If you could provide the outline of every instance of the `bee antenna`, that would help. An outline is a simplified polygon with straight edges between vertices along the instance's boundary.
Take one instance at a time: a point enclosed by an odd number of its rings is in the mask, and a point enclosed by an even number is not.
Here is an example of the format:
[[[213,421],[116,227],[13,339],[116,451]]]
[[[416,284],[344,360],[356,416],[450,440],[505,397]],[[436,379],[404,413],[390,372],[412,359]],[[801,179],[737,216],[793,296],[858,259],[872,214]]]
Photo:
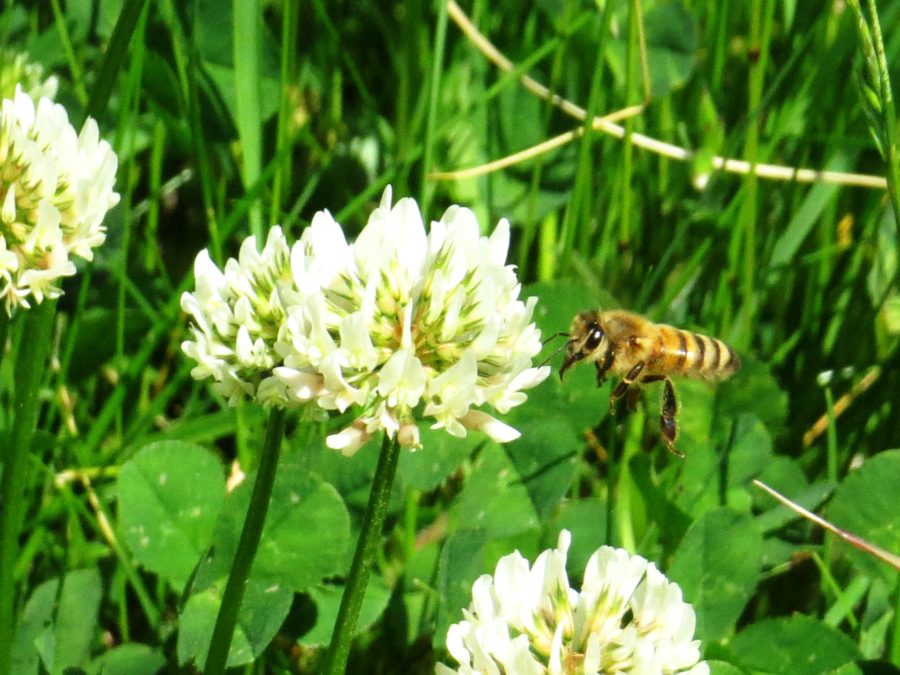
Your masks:
[[[539,366],[544,366],[561,352],[566,349],[572,344],[573,340],[569,338],[563,345],[558,348],[543,361]],[[545,340],[542,344],[546,345],[549,341],[556,338],[561,336],[570,337],[568,333],[558,333]]]
[[[568,332],[558,332],[548,337],[542,341],[542,346],[544,346],[553,340],[559,337],[570,337]]]

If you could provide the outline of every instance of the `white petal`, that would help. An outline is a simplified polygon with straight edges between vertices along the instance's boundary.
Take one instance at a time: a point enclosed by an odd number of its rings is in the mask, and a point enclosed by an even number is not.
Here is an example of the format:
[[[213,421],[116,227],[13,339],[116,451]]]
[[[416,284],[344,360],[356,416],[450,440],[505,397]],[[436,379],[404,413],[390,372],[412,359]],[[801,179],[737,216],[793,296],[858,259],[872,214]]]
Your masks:
[[[522,435],[514,428],[479,410],[471,410],[459,420],[467,429],[478,430],[484,433],[493,440],[500,443],[506,443],[515,440]]]
[[[553,636],[551,651],[548,664],[548,672],[552,675],[564,675],[565,671],[562,664],[563,642],[563,626],[558,624]]]
[[[322,390],[322,376],[316,373],[306,372],[286,367],[276,367],[273,371],[274,375],[286,386],[291,395],[299,401],[309,401],[316,397]]]
[[[538,594],[530,586],[530,563],[517,551],[500,558],[496,566],[494,576],[494,583],[500,604],[500,614],[504,620],[521,630],[531,630],[533,626],[533,616],[538,608],[537,599]]]
[[[419,429],[417,425],[412,421],[402,422],[397,434],[397,441],[401,446],[415,450],[422,448]]]
[[[4,223],[11,224],[14,222],[16,215],[16,203],[15,199],[16,189],[16,183],[11,183],[9,187],[0,212],[0,217]]]
[[[505,265],[510,239],[510,225],[508,220],[504,218],[499,221],[497,226],[489,239],[489,257],[492,262],[497,265]]]
[[[389,183],[385,188],[383,192],[382,197],[380,201],[380,208],[385,209],[390,209],[392,201],[392,187]]]
[[[598,675],[600,671],[602,650],[599,639],[599,637],[596,633],[592,633],[588,637],[584,660],[582,664],[584,675]]]
[[[376,367],[378,359],[378,353],[374,346],[369,328],[371,315],[371,310],[354,312],[342,321],[340,327],[340,342],[347,355],[347,364],[351,367],[370,371]]]
[[[330,435],[326,437],[326,443],[327,447],[340,451],[343,456],[352,456],[369,440],[370,436],[361,425],[354,424],[346,428],[339,433]]]
[[[417,405],[425,389],[426,379],[424,368],[418,358],[410,351],[402,349],[393,354],[385,365],[381,369],[378,381],[378,393],[387,400],[387,404],[391,407],[404,406],[411,409]]]

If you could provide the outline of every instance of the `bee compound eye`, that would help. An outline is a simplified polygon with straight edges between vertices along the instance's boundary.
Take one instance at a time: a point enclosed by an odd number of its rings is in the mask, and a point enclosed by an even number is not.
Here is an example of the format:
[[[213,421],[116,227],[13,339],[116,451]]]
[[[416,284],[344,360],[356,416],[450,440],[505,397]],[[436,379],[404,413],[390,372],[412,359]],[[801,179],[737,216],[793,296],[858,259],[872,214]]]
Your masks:
[[[585,345],[585,348],[589,351],[598,348],[604,337],[604,331],[599,326],[595,326],[590,329]]]

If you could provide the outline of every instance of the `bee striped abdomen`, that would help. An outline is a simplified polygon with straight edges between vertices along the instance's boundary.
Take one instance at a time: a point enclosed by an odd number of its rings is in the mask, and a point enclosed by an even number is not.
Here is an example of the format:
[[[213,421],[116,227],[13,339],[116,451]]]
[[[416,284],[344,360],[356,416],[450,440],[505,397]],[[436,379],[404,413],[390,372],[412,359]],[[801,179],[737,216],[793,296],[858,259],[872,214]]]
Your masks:
[[[727,377],[735,372],[740,364],[740,360],[730,347],[718,339],[669,326],[661,325],[659,329],[659,345],[661,356],[657,365],[657,369],[715,379]]]

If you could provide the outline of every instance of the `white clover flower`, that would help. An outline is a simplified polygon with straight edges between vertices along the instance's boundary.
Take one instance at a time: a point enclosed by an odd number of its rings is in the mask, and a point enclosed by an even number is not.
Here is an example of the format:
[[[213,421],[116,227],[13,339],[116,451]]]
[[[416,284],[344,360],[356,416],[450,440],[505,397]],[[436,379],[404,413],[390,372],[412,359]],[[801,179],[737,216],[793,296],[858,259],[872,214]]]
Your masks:
[[[107,142],[100,140],[96,122],[89,117],[79,135],[70,124],[65,109],[47,98],[41,98],[36,106],[29,96],[18,88],[13,99],[4,99],[0,105],[0,294],[9,315],[18,307],[30,308],[30,303],[60,296],[59,279],[76,273],[71,255],[91,261],[94,249],[106,239],[102,222],[108,210],[118,203],[119,195],[113,191],[118,159]]]
[[[346,428],[326,439],[329,446],[350,455],[380,430],[407,447],[419,447],[418,418],[431,417],[435,426],[461,437],[470,429],[479,429],[498,441],[513,440],[519,433],[478,407],[488,404],[503,414],[526,400],[525,390],[544,380],[550,368],[531,368],[531,359],[541,350],[540,334],[531,319],[536,299],[518,300],[520,287],[512,267],[505,264],[509,238],[509,224],[502,220],[491,237],[481,237],[473,213],[453,206],[427,235],[416,202],[407,198],[392,207],[390,188],[355,242],[349,245],[342,230],[327,211],[317,213],[299,241],[289,248],[279,227],[272,230],[261,254],[253,237],[244,242],[238,261],[230,260],[221,272],[202,251],[195,262],[196,292],[183,294],[182,309],[194,318],[193,338],[181,346],[198,364],[191,373],[197,378],[213,377],[216,389],[233,404],[243,397],[253,397],[266,405],[296,406],[307,404],[321,412],[344,412],[352,408],[358,414]]]
[[[243,397],[255,398],[265,404],[288,405],[285,387],[271,375],[272,368],[281,361],[273,347],[287,315],[283,299],[290,296],[293,282],[290,266],[290,250],[280,226],[270,229],[263,251],[258,252],[255,237],[248,237],[241,246],[238,259],[228,259],[222,272],[211,260],[208,251],[204,250],[196,257],[194,268],[196,291],[182,294],[181,307],[193,320],[191,328],[192,339],[181,343],[183,352],[198,363],[191,372],[195,379],[214,378],[213,388],[235,405]]]
[[[472,604],[463,612],[464,620],[449,627],[447,649],[460,666],[455,669],[438,663],[436,675],[495,673],[589,675],[605,673],[707,675],[710,667],[700,659],[699,641],[693,640],[695,617],[692,607],[683,601],[680,588],[666,579],[653,564],[641,557],[607,546],[600,547],[588,561],[581,592],[570,588],[565,568],[571,533],[561,531],[557,548],[542,552],[532,567],[517,551],[499,560],[494,576],[484,575],[474,582]]]
[[[17,85],[29,96],[33,99],[45,98],[54,99],[58,88],[58,79],[54,76],[44,77],[44,67],[38,63],[32,62],[27,54],[6,49],[0,49],[0,98],[14,98]]]
[[[468,209],[452,206],[427,234],[416,202],[405,198],[392,207],[390,187],[355,242],[348,245],[340,227],[327,212],[319,212],[292,251],[291,262],[297,294],[276,348],[285,363],[273,370],[297,403],[315,398],[321,408],[342,412],[355,405],[361,412],[346,429],[326,439],[329,446],[350,455],[377,431],[384,431],[404,445],[415,448],[420,443],[415,420],[426,416],[453,435],[465,436],[467,429],[479,429],[500,442],[515,439],[519,433],[477,407],[488,404],[503,414],[526,399],[523,390],[536,385],[549,375],[549,368],[531,368],[531,359],[541,350],[540,333],[531,320],[536,299],[518,300],[520,286],[512,266],[505,263],[509,240],[509,224],[502,219],[490,237],[481,237],[475,215]],[[320,390],[310,387],[310,378],[319,373],[324,381]]]

